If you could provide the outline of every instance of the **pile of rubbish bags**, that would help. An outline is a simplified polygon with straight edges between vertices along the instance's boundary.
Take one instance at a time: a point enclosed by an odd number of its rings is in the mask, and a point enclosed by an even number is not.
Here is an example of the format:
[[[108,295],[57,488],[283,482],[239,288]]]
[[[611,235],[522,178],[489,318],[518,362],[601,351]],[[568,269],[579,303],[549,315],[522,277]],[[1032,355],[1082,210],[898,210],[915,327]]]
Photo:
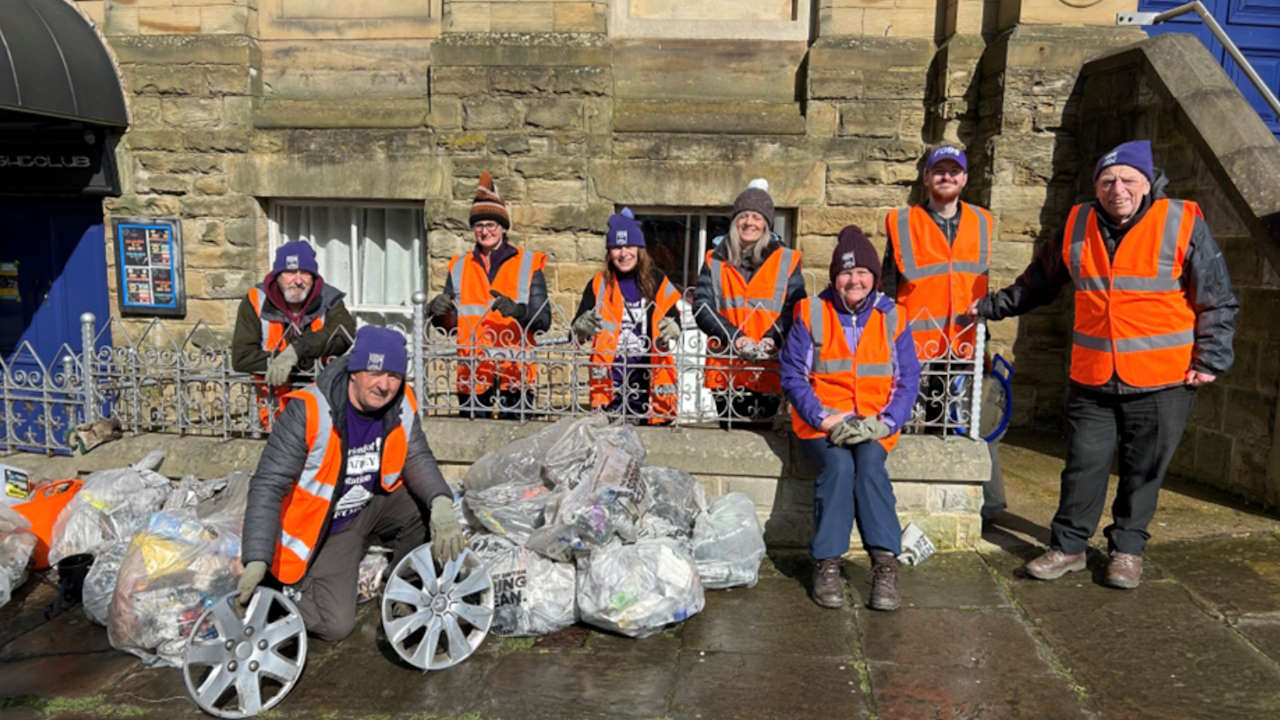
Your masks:
[[[755,585],[765,545],[753,503],[741,493],[731,493],[708,505],[701,486],[688,474],[671,468],[645,467],[645,450],[634,428],[595,416],[563,420],[477,460],[463,478],[463,506],[468,526],[477,530],[468,544],[486,566],[494,583],[495,614],[491,630],[499,635],[543,635],[580,621],[632,637],[644,637],[694,615],[705,606],[704,589]]]
[[[187,475],[176,484],[156,471],[165,456],[157,450],[130,467],[98,471],[87,476],[77,494],[63,508],[54,523],[48,554],[51,563],[92,558],[80,595],[86,617],[107,628],[111,646],[141,657],[146,665],[181,666],[185,641],[200,614],[218,598],[234,591],[239,573],[240,539],[250,474],[238,471],[223,479],[203,480]],[[24,529],[25,518],[6,507],[0,507],[0,606],[9,599],[10,590],[21,584],[36,537]]]

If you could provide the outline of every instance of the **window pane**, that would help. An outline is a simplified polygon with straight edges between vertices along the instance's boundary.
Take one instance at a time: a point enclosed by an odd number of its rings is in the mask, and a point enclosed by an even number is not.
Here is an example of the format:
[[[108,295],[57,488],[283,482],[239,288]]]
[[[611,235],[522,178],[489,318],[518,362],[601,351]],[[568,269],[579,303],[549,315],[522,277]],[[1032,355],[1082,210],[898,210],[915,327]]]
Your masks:
[[[698,266],[691,253],[686,253],[686,240],[690,236],[689,219],[688,215],[638,215],[637,219],[641,220],[646,243],[646,249],[657,267],[682,288],[687,287],[696,277]]]
[[[421,210],[410,208],[364,208],[359,211],[359,257],[361,283],[359,305],[408,305],[414,292],[423,288],[422,241],[423,214]]]

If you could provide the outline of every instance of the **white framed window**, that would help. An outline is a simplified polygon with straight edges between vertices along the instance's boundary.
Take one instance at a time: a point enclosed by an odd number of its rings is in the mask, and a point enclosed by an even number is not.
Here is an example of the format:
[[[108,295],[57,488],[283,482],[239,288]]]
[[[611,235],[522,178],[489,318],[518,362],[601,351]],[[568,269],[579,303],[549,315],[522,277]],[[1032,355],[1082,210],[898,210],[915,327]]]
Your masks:
[[[320,272],[326,283],[346,293],[346,306],[360,320],[373,323],[386,316],[412,317],[412,295],[426,287],[426,238],[424,209],[421,204],[309,200],[271,200],[269,204],[270,230],[269,257],[274,257],[275,249],[285,243],[303,239],[315,247]]]

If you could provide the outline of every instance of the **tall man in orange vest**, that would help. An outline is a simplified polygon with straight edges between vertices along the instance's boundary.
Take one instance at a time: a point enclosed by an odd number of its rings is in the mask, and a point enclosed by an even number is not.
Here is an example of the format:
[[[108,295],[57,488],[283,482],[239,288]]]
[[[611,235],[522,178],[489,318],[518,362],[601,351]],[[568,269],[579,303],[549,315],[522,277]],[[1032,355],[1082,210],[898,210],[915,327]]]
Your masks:
[[[925,398],[953,398],[947,383],[954,373],[970,370],[969,362],[953,367],[950,360],[973,358],[978,324],[963,314],[973,301],[987,295],[990,248],[994,226],[989,210],[959,200],[967,182],[967,158],[963,150],[946,144],[931,151],[927,156],[921,180],[928,195],[922,204],[889,212],[885,221],[887,240],[882,270],[882,291],[896,299],[910,321],[918,358],[928,367],[922,379]],[[983,518],[990,518],[1006,507],[1005,497],[996,441],[989,444],[993,472],[984,487]],[[950,409],[945,402],[926,402],[925,416],[928,421],[942,421]]]
[[[420,507],[429,507],[430,540],[437,563],[457,557],[465,543],[448,488],[427,443],[417,413],[417,401],[404,380],[408,358],[403,337],[389,329],[366,325],[359,330],[351,354],[330,364],[311,385],[287,395],[284,409],[250,480],[242,543],[243,572],[238,585],[241,604],[246,604],[269,573],[295,599],[308,632],[331,642],[344,638],[354,629],[359,561],[370,536],[394,548],[393,564],[429,538]]]
[[[543,270],[547,261],[544,254],[515,247],[505,235],[510,228],[510,215],[488,172],[483,172],[471,207],[470,222],[475,241],[473,251],[452,257],[443,291],[432,299],[427,309],[435,326],[455,332],[459,358],[456,388],[463,415],[473,417],[487,415],[497,408],[500,418],[517,419],[533,405],[536,365],[521,359],[534,347],[536,335],[550,328],[551,312]]]
[[[310,371],[318,359],[342,355],[351,345],[356,329],[354,320],[343,304],[344,293],[325,283],[320,273],[313,248],[306,241],[293,241],[277,248],[271,272],[240,303],[232,340],[232,366],[234,370],[263,376],[263,384],[258,386],[260,417],[264,428],[269,428],[279,410],[279,400],[288,393],[296,371]]]
[[[1113,456],[1119,449],[1119,484],[1112,508],[1113,523],[1105,529],[1110,555],[1106,584],[1129,589],[1140,584],[1148,525],[1155,513],[1159,488],[1190,413],[1197,389],[1228,370],[1233,362],[1232,342],[1238,308],[1224,259],[1196,203],[1165,197],[1166,178],[1155,170],[1148,140],[1123,143],[1099,158],[1093,176],[1096,199],[1074,206],[1056,239],[1042,246],[1029,266],[1012,286],[974,302],[969,311],[993,321],[1020,314],[1052,301],[1063,284],[1073,284],[1075,312],[1067,408],[1068,446],[1058,509],[1052,521],[1049,550],[1026,564],[1029,576],[1047,581],[1086,567],[1085,551],[1102,513]]]
[[[801,299],[796,305],[795,320],[780,354],[781,383],[791,405],[793,431],[821,470],[814,487],[815,535],[809,547],[815,562],[812,590],[815,603],[833,609],[843,605],[844,591],[840,576],[841,557],[848,551],[854,522],[872,562],[872,586],[868,605],[873,609],[888,611],[900,606],[897,572],[901,535],[895,499],[885,462],[910,414],[917,394],[920,368],[908,322],[890,297],[878,291],[880,265],[876,250],[858,227],[849,226],[841,230],[829,267],[830,285],[819,296]]]

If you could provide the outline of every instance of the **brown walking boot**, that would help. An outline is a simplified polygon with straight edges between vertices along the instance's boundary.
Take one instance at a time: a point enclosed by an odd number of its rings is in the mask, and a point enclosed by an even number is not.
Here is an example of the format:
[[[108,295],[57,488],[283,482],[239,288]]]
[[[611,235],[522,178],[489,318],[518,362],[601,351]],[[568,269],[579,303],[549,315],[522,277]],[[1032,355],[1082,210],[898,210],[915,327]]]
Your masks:
[[[841,568],[841,557],[835,557],[818,560],[814,570],[812,596],[816,604],[826,608],[839,608],[843,606],[844,595],[840,572]]]
[[[897,575],[899,561],[892,553],[885,551],[871,551],[872,569],[872,586],[868,605],[872,610],[887,611],[896,610],[900,605],[900,596],[897,585]]]
[[[1083,551],[1076,554],[1067,554],[1056,548],[1051,549],[1027,563],[1025,567],[1026,571],[1031,577],[1041,580],[1055,580],[1068,573],[1085,569],[1086,565],[1086,555]]]
[[[1123,589],[1133,589],[1139,586],[1143,568],[1143,556],[1119,552],[1112,550],[1105,580],[1108,586]]]

